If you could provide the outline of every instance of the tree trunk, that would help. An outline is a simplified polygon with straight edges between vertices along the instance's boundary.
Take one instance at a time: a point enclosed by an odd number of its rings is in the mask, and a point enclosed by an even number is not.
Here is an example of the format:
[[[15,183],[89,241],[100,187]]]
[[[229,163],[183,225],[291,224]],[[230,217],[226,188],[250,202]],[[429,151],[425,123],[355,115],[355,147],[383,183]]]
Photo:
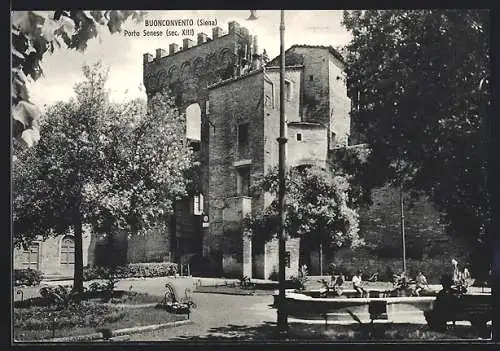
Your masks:
[[[170,261],[173,262],[178,262],[177,255],[177,232],[176,227],[177,223],[176,212],[176,201],[174,198],[173,203],[173,212],[171,216],[170,217],[169,229],[170,239]]]
[[[75,245],[75,253],[74,272],[73,291],[79,294],[83,293],[83,258],[82,231],[82,223],[81,216],[80,212],[76,212],[76,218],[74,227]]]

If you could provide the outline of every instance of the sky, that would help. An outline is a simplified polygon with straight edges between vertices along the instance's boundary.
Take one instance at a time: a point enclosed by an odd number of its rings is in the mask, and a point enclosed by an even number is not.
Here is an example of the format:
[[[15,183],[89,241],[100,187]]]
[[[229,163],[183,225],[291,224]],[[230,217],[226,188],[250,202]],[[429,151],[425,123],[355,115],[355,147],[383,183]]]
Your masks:
[[[154,57],[156,48],[163,48],[168,51],[169,43],[176,43],[182,46],[182,39],[189,38],[196,42],[197,33],[203,32],[212,37],[212,26],[196,26],[197,19],[217,20],[217,25],[227,33],[228,27],[227,22],[236,21],[242,26],[248,28],[251,34],[258,36],[259,51],[266,50],[270,59],[279,54],[279,32],[280,10],[257,10],[258,20],[247,21],[250,11],[211,10],[189,11],[171,10],[173,11],[148,11],[144,19],[194,19],[194,36],[161,37],[125,36],[124,30],[141,32],[145,29],[177,29],[181,27],[146,27],[144,21],[137,23],[129,20],[122,25],[122,33],[110,34],[106,27],[102,27],[99,37],[89,41],[87,50],[83,53],[67,49],[56,50],[53,54],[45,56],[42,62],[44,76],[30,85],[30,99],[41,108],[61,100],[65,101],[74,96],[73,87],[76,83],[83,80],[82,65],[101,61],[109,70],[108,87],[113,101],[124,101],[139,97],[146,97],[142,83],[142,65],[144,53],[151,53]],[[309,10],[293,11],[285,11],[285,50],[294,44],[325,45],[339,46],[347,44],[351,37],[345,28],[341,26],[342,11],[320,10]]]

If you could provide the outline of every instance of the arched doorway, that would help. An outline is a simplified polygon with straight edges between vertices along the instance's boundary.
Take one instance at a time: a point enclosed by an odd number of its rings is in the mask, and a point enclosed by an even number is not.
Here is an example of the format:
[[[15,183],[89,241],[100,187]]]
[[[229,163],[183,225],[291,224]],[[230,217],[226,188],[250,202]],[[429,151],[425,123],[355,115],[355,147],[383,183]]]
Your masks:
[[[75,246],[75,242],[73,236],[66,236],[61,239],[60,256],[60,268],[61,274],[70,276],[74,274],[74,268]]]
[[[186,137],[192,141],[197,141],[198,143],[201,139],[201,109],[198,103],[193,103],[186,108]]]

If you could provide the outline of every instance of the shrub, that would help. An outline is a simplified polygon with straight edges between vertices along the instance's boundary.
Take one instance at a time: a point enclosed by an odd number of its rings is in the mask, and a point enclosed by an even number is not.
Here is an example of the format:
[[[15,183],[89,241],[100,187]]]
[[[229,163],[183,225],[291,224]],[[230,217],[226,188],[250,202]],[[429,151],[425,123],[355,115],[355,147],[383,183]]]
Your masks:
[[[38,286],[43,278],[43,273],[40,271],[32,269],[16,269],[15,268],[13,278],[15,287],[16,286],[21,285],[34,286]]]
[[[309,279],[308,277],[309,275],[307,267],[307,265],[303,265],[299,268],[298,277],[291,277],[291,282],[293,286],[296,290],[301,291],[305,289],[305,285]]]
[[[276,281],[278,281],[279,278],[278,273],[276,270],[273,270],[269,276],[269,280]]]
[[[67,308],[61,309],[56,306],[34,306],[22,311],[17,309],[14,310],[14,327],[22,329],[39,330],[50,329],[54,326],[56,329],[69,328],[76,326],[90,326],[94,327],[121,319],[125,316],[126,312],[121,309],[109,306],[83,302],[79,304],[70,304]]]
[[[245,289],[252,288],[253,286],[252,282],[251,284],[251,279],[247,276],[241,276],[240,279],[239,283],[241,288]]]
[[[52,304],[56,304],[62,306],[68,306],[72,298],[71,291],[67,288],[61,285],[56,286],[48,286],[40,288],[40,295]]]
[[[123,266],[119,266],[114,269],[114,271],[107,267],[84,267],[84,280],[105,279],[110,279],[110,272],[113,272],[112,276],[114,279],[137,278],[141,278],[173,276],[177,273],[177,264],[169,262],[155,262],[151,263],[134,263]]]

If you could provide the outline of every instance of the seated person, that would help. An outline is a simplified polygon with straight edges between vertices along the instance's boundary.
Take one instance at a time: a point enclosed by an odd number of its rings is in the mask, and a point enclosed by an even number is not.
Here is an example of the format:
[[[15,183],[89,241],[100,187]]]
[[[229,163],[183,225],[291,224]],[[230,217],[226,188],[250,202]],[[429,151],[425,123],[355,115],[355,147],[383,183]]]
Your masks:
[[[341,296],[343,292],[343,288],[342,286],[345,280],[345,278],[343,274],[339,273],[340,274],[336,276],[332,287],[338,296]]]
[[[416,282],[415,290],[415,294],[418,296],[423,292],[430,289],[426,278],[422,271],[419,271],[416,277],[415,284]]]
[[[361,271],[357,271],[357,273],[353,276],[352,281],[353,287],[360,296],[361,297],[363,297],[368,295],[367,291],[363,288],[362,283]]]
[[[474,280],[471,275],[470,270],[470,265],[471,264],[467,263],[464,268],[462,274],[462,276],[464,283],[465,286],[468,287],[472,286],[474,282]]]

